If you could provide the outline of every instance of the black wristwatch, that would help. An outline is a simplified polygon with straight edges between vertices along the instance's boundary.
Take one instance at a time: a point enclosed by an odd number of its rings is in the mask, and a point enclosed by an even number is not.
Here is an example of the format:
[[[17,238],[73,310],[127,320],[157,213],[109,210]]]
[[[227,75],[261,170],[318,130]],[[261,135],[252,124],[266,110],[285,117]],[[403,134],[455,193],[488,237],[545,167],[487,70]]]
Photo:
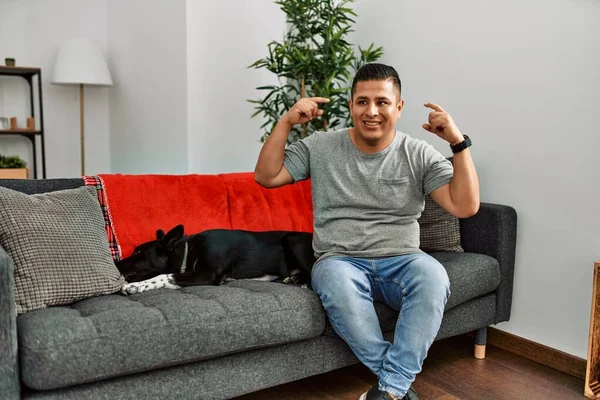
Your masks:
[[[470,138],[466,135],[463,135],[464,139],[463,141],[455,145],[450,145],[450,147],[453,153],[458,153],[471,146],[472,143]]]

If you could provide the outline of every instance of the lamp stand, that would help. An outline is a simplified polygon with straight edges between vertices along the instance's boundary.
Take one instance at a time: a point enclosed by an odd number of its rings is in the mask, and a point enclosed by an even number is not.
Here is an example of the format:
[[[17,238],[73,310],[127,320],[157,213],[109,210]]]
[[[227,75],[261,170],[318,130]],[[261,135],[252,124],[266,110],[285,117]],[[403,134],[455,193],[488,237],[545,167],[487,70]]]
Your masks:
[[[80,154],[81,162],[81,175],[84,176],[85,174],[85,155],[84,132],[84,85],[79,83],[80,91],[80,146],[81,156]]]

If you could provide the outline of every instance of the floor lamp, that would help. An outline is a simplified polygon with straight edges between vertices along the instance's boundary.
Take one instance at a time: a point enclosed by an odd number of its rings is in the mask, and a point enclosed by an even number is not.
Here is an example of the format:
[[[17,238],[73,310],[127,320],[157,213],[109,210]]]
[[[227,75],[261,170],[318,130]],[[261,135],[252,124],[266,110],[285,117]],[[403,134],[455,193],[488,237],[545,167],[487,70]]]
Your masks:
[[[110,86],[113,84],[106,60],[100,47],[88,39],[80,38],[76,38],[70,40],[62,45],[57,55],[54,67],[54,74],[52,84],[58,84],[79,85],[80,111],[80,138],[81,160],[81,176],[85,175],[85,150],[84,109],[84,85],[89,85]]]

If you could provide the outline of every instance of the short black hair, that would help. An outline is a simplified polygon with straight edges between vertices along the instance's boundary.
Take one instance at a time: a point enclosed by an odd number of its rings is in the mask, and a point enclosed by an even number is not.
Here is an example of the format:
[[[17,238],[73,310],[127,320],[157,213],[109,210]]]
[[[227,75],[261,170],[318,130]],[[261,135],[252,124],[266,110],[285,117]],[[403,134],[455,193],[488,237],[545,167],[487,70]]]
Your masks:
[[[394,86],[398,91],[398,100],[400,100],[401,94],[401,82],[397,71],[392,67],[384,64],[376,63],[370,63],[362,66],[357,72],[354,78],[351,91],[351,99],[354,96],[357,83],[361,81],[378,80],[386,80],[391,79]]]

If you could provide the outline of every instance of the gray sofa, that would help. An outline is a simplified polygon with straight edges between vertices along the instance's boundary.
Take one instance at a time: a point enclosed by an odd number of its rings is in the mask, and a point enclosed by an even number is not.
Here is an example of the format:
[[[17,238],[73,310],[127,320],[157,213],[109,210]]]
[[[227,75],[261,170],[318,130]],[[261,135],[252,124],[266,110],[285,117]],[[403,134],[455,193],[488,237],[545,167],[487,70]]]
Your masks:
[[[65,306],[57,306],[29,312],[16,316],[14,301],[14,264],[0,246],[0,399],[225,399],[350,365],[359,362],[342,340],[332,331],[318,298],[312,291],[291,285],[257,281],[234,281],[219,287],[196,286],[177,290],[150,291],[127,297],[116,294],[90,298]],[[477,343],[485,345],[486,327],[510,318],[516,239],[516,211],[508,206],[483,203],[477,215],[460,221],[461,240],[465,253],[445,252],[431,253],[447,268],[452,290],[437,339],[475,331]],[[81,179],[56,179],[52,180],[0,180],[0,185],[28,193],[36,193],[82,186]],[[398,313],[380,304],[376,304],[383,332],[391,338]]]

